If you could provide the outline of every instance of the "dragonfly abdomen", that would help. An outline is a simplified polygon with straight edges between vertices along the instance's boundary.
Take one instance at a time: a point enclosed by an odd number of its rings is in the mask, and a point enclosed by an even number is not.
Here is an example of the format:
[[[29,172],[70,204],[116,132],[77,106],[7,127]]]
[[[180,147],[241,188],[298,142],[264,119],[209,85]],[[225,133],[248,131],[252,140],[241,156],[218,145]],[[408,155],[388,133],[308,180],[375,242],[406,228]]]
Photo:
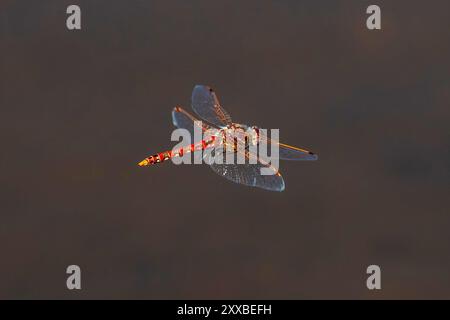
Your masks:
[[[203,140],[197,143],[188,145],[184,147],[175,150],[171,150],[156,154],[148,157],[141,161],[138,165],[141,166],[146,166],[155,164],[163,162],[168,160],[174,157],[181,157],[186,154],[191,153],[195,151],[200,151],[206,149],[214,140],[213,138],[209,141]]]

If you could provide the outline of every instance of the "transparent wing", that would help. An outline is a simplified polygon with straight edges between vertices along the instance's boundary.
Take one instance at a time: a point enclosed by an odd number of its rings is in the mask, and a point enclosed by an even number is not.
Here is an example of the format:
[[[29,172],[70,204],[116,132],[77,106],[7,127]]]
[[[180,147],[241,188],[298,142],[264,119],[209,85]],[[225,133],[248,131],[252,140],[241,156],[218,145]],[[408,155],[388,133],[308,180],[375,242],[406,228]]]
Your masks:
[[[223,127],[232,124],[231,118],[227,112],[221,107],[216,95],[212,88],[202,85],[195,86],[193,91],[191,100],[193,109],[201,118],[218,127]]]
[[[260,159],[256,159],[254,155],[246,151],[245,156],[247,160],[245,164],[218,164],[214,163],[210,164],[211,169],[216,173],[221,176],[236,183],[243,184],[248,186],[257,187],[272,191],[283,191],[285,187],[284,180],[278,171],[273,167]],[[261,168],[266,168],[272,172],[272,175],[261,175]],[[248,163],[250,159],[257,160],[257,164],[252,164]]]
[[[195,122],[193,121],[200,121],[186,111],[180,107],[175,107],[172,112],[172,119],[173,123],[176,127],[185,129],[189,131],[191,135],[191,137],[194,137],[194,130]],[[202,123],[202,128],[201,128],[203,132],[209,129],[210,127],[203,122]],[[194,143],[196,142],[195,140]]]
[[[263,134],[259,134],[259,143],[267,143],[267,150],[270,150],[272,144],[278,145],[279,149],[279,158],[282,160],[307,160],[311,161],[319,159],[317,155],[310,151],[292,146],[285,144],[277,142]]]

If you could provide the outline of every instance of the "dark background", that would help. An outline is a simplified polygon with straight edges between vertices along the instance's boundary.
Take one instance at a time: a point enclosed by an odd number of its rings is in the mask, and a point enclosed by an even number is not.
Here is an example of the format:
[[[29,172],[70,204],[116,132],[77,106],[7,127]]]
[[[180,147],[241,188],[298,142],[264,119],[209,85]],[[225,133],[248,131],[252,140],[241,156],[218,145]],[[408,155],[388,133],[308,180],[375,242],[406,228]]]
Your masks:
[[[375,1],[382,9],[382,31],[369,31],[366,27],[366,9],[373,1],[265,1],[127,1],[123,0],[67,1],[0,1],[0,104],[1,108],[0,199],[0,298],[287,298],[450,298],[450,156],[449,1]],[[282,194],[236,185],[214,174],[206,165],[176,166],[171,163],[142,169],[135,165],[145,156],[172,148],[170,110],[179,103],[189,109],[190,94],[195,84],[211,84],[236,122],[254,124],[267,128],[279,128],[282,141],[318,152],[319,162],[282,162],[280,168],[287,185]],[[65,267],[74,263],[82,268],[82,291],[67,291]],[[374,263],[382,268],[382,290],[376,292],[366,289],[366,267]],[[82,9],[82,31],[66,30],[66,7],[77,3]]]

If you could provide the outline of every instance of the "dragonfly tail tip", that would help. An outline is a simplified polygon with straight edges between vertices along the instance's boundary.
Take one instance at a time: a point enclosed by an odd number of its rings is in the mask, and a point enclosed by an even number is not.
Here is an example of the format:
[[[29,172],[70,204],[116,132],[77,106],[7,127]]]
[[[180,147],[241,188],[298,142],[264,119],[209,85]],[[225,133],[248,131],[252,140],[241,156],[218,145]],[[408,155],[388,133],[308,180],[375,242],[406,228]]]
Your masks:
[[[144,167],[142,166],[147,166],[149,162],[147,159],[145,159],[138,163],[139,166]]]

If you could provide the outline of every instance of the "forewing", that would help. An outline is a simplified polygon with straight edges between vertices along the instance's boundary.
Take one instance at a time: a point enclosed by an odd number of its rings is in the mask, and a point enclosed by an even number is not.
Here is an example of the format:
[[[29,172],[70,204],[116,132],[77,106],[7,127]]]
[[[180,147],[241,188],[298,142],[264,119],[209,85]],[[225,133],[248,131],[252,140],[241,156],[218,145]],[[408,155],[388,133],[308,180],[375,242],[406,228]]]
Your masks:
[[[203,119],[216,126],[221,128],[232,124],[231,118],[227,112],[221,107],[217,97],[213,89],[207,86],[202,85],[198,85],[194,87],[192,95],[192,107],[195,112]]]
[[[310,151],[278,142],[266,136],[267,135],[260,134],[259,139],[259,143],[267,143],[267,150],[271,150],[271,144],[278,145],[279,151],[279,159],[284,160],[292,160],[296,161],[303,160],[310,161],[317,160],[318,156],[314,153]]]

